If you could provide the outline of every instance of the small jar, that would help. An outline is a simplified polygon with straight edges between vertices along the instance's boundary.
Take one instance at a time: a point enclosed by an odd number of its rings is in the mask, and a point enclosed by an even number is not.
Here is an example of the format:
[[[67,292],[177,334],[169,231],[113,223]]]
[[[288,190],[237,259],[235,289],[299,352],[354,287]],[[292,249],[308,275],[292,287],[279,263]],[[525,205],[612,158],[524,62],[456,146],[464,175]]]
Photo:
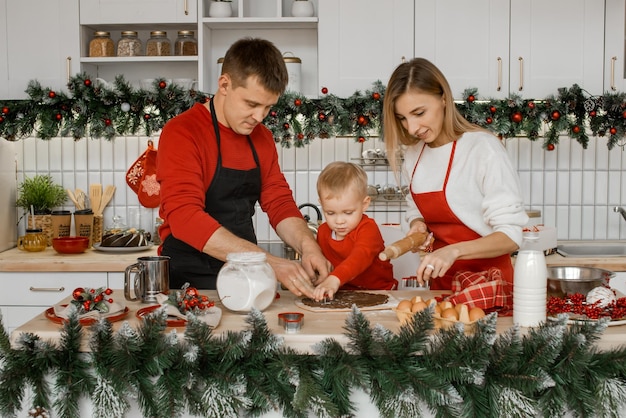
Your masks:
[[[164,31],[150,31],[150,37],[146,43],[146,56],[171,56],[171,43],[167,37],[167,33]]]
[[[276,297],[277,282],[274,272],[267,262],[265,253],[261,252],[228,253],[226,262],[218,273],[216,287],[220,300],[225,307],[235,312],[249,312],[254,308],[262,311],[270,306]]]
[[[118,42],[117,47],[117,56],[125,57],[136,56],[141,56],[142,44],[138,37],[137,31],[121,31],[121,37]]]
[[[114,47],[114,43],[110,36],[110,32],[104,31],[95,31],[92,39],[89,44],[89,57],[111,57],[115,55]]]
[[[178,31],[178,36],[175,42],[174,51],[175,55],[180,56],[194,56],[198,54],[198,48],[197,41],[194,35],[194,31],[186,30]]]

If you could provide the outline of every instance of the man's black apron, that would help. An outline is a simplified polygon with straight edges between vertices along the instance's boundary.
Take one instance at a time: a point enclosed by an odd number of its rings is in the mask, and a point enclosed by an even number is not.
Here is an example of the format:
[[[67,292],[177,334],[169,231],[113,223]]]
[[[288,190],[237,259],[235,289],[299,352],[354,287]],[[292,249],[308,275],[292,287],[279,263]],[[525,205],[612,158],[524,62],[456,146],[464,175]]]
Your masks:
[[[257,242],[252,220],[255,210],[255,205],[260,196],[261,187],[259,159],[249,134],[247,138],[256,164],[255,168],[248,170],[239,170],[222,167],[220,131],[212,99],[210,109],[217,145],[218,153],[217,166],[214,176],[205,196],[205,210],[224,227],[234,234],[255,244]],[[199,251],[170,234],[163,243],[162,255],[170,256],[170,289],[180,289],[187,281],[191,286],[201,289],[215,289],[217,275],[224,262]]]

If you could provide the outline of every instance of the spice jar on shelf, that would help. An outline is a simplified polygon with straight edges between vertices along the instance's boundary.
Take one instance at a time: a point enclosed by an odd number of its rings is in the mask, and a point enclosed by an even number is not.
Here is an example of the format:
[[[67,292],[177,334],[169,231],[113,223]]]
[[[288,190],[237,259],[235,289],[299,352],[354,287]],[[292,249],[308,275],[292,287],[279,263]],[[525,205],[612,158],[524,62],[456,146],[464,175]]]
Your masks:
[[[167,37],[167,33],[164,31],[150,31],[150,37],[146,43],[146,56],[171,56],[171,42]]]
[[[198,54],[198,50],[197,41],[194,35],[194,31],[188,30],[182,30],[178,32],[178,36],[175,42],[174,51],[176,56],[193,56]]]
[[[106,31],[95,31],[92,39],[89,44],[89,57],[111,57],[115,55],[114,47],[114,43],[110,36],[110,32]]]
[[[142,45],[141,41],[138,37],[137,31],[121,31],[121,37],[118,42],[117,47],[117,56],[125,57],[136,56],[141,56]]]

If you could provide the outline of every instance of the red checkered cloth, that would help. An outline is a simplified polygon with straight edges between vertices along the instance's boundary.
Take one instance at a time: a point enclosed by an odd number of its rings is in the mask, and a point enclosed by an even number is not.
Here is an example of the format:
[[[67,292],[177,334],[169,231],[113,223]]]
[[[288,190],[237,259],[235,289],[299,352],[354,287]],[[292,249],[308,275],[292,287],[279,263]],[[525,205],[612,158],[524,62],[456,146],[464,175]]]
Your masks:
[[[470,308],[479,307],[486,312],[490,312],[497,311],[500,316],[508,316],[512,315],[513,301],[513,284],[502,279],[500,269],[493,267],[486,271],[478,272],[465,271],[457,273],[452,282],[452,289],[453,295],[447,299],[455,305],[461,303],[466,304]]]

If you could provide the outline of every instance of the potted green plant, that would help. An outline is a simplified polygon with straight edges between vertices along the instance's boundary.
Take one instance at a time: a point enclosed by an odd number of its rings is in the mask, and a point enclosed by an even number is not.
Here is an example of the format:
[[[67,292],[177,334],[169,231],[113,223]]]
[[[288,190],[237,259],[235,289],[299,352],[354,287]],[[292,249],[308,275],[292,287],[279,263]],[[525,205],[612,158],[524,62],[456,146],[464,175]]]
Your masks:
[[[47,245],[51,245],[52,229],[52,225],[51,212],[53,208],[60,206],[65,203],[67,196],[62,186],[55,183],[50,175],[36,175],[31,178],[25,177],[23,182],[18,185],[18,197],[16,201],[16,206],[24,209],[23,217],[32,210],[33,219],[28,222],[27,229],[41,229],[43,233],[49,237]]]

